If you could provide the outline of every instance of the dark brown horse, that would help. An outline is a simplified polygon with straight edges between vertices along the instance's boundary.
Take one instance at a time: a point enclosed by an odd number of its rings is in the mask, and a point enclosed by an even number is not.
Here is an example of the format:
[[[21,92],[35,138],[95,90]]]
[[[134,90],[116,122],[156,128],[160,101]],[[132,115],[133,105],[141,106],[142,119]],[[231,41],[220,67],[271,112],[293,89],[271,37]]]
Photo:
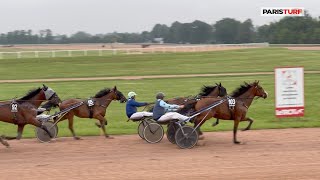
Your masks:
[[[105,127],[105,125],[107,121],[105,117],[104,117],[106,113],[106,108],[108,107],[112,100],[118,100],[122,103],[126,102],[127,100],[123,94],[115,87],[112,89],[103,89],[96,94],[92,99],[92,100],[95,104],[90,107],[88,105],[88,101],[86,100],[74,99],[69,99],[62,102],[59,107],[61,111],[69,107],[69,106],[83,102],[83,104],[77,108],[71,110],[60,120],[68,119],[69,123],[69,128],[75,140],[77,140],[81,138],[77,137],[74,131],[73,126],[73,120],[74,116],[76,116],[82,118],[92,118],[96,119],[100,121],[100,125],[106,138],[110,137],[109,136],[106,132]]]
[[[184,106],[186,106],[178,111],[178,112],[185,115],[189,115],[195,111],[195,106],[198,101],[203,98],[210,98],[223,97],[227,95],[227,91],[226,88],[221,85],[221,83],[217,84],[216,82],[216,86],[204,86],[201,88],[201,92],[196,96],[194,98],[190,99],[187,101],[185,101]]]
[[[178,104],[178,105],[182,104],[186,105],[187,104],[191,104],[195,103],[198,99],[210,97],[222,97],[226,95],[227,95],[226,87],[225,89],[221,84],[222,83],[217,84],[216,82],[216,86],[206,86],[204,85],[201,89],[200,93],[197,96],[193,97],[184,97],[174,98],[166,100],[167,103],[172,104]]]
[[[206,98],[210,98],[223,97],[227,95],[227,91],[226,88],[221,85],[221,83],[217,84],[216,82],[216,86],[203,86],[200,93],[198,94],[197,98],[195,98],[189,101],[184,104],[185,107],[179,110],[178,112],[181,114],[183,114],[188,116],[192,114],[196,111],[195,108],[195,106],[200,99]],[[203,134],[199,127],[197,130],[200,136],[201,135]],[[219,119],[217,119],[216,122],[219,122]],[[191,122],[194,122],[194,120],[191,120]]]
[[[178,97],[165,100],[166,103],[170,104],[185,105],[185,107],[184,108],[179,110],[178,112],[182,114],[187,115],[193,112],[194,110],[195,105],[199,99],[203,98],[212,97],[222,97],[226,95],[227,95],[227,93],[226,88],[221,85],[221,83],[217,84],[216,82],[216,86],[206,86],[204,85],[201,89],[200,93],[198,95],[194,96],[182,97]],[[153,104],[148,111],[151,112],[152,112],[153,108]]]
[[[249,84],[247,83],[243,84],[231,94],[231,97],[235,99],[235,106],[231,109],[227,97],[219,98],[221,97],[215,98],[206,98],[202,99],[197,103],[195,107],[196,111],[198,111],[213,104],[213,103],[218,101],[222,99],[227,99],[223,103],[215,107],[208,111],[202,113],[195,118],[194,125],[196,128],[199,124],[199,127],[207,120],[213,117],[224,120],[234,120],[233,137],[233,142],[236,144],[241,143],[237,139],[237,131],[240,121],[249,121],[249,125],[245,130],[250,129],[252,123],[252,119],[246,117],[246,114],[255,96],[260,97],[267,98],[268,94],[259,84],[259,80]]]
[[[43,101],[49,100],[52,105],[58,106],[59,102],[61,102],[60,98],[57,95],[53,89],[47,87],[47,86],[43,85],[43,87],[32,90],[26,95],[19,99],[10,101],[0,102],[0,119],[1,121],[18,125],[18,133],[16,137],[4,137],[9,140],[13,139],[17,139],[17,140],[21,139],[24,127],[27,124],[31,124],[37,127],[39,127],[46,131],[50,135],[46,127],[41,124],[36,118],[37,113],[37,109]]]

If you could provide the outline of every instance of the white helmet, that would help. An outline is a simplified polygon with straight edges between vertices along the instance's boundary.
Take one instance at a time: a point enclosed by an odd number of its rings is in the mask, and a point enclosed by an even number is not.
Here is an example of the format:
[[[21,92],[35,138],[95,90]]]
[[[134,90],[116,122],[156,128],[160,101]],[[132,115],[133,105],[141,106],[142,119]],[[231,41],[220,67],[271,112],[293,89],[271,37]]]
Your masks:
[[[138,95],[134,92],[132,91],[128,93],[128,98],[132,98],[133,96]]]

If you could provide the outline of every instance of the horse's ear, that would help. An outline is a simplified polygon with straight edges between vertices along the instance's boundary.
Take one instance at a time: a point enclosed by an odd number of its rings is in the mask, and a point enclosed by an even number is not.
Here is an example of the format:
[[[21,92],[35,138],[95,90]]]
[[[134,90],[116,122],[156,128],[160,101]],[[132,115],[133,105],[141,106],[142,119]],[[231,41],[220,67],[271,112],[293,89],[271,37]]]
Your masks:
[[[219,86],[222,86],[220,81]]]
[[[43,85],[43,89],[46,90],[49,88],[44,84]]]
[[[218,86],[220,85],[218,83],[214,83]]]
[[[117,87],[115,85],[113,89],[115,92],[117,89]]]

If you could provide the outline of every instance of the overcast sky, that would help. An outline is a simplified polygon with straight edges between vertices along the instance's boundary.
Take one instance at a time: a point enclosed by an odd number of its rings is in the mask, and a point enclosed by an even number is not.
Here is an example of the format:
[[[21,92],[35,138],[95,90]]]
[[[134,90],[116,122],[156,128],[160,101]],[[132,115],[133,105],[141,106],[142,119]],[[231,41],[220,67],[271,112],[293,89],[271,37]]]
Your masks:
[[[311,15],[315,17],[320,16],[320,0],[0,0],[0,33],[4,33],[10,31],[19,29],[23,30],[31,29],[35,31],[42,29],[49,29],[53,30],[54,34],[71,34],[81,30],[93,34],[115,32],[141,32],[145,30],[150,31],[153,26],[157,23],[166,24],[170,26],[175,20],[183,23],[198,20],[211,24],[225,17],[235,18],[242,21],[248,18],[253,20],[254,25],[259,25],[278,20],[280,17],[264,17],[260,16],[260,7],[303,7],[308,10]]]

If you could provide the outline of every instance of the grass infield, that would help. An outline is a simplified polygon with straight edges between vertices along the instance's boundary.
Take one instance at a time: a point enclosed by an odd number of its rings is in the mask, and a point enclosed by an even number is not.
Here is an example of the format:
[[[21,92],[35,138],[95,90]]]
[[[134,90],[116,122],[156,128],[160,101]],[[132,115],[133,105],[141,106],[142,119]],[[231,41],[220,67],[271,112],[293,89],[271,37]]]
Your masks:
[[[138,94],[137,99],[139,101],[153,102],[155,94],[159,91],[165,92],[167,98],[182,96],[194,95],[198,93],[202,85],[211,85],[217,82],[222,82],[222,85],[226,87],[229,93],[238,87],[244,81],[251,82],[255,80],[260,80],[261,85],[271,95],[266,99],[262,99],[254,100],[247,115],[255,119],[252,129],[281,128],[316,127],[320,127],[318,99],[320,98],[318,92],[320,85],[318,74],[305,74],[305,98],[306,106],[305,117],[298,118],[276,119],[274,113],[274,75],[247,76],[231,77],[208,77],[157,79],[131,80],[90,81],[68,82],[57,82],[47,83],[45,84],[54,89],[62,99],[75,98],[87,98],[93,95],[104,87],[112,87],[117,84],[118,89],[125,94],[133,90]],[[112,134],[129,134],[136,133],[137,124],[133,122],[127,122],[127,118],[125,114],[125,105],[115,101],[108,107],[106,117],[109,123],[107,127],[107,131]],[[10,99],[16,96],[21,97],[29,90],[33,88],[40,87],[41,83],[2,83],[0,90],[0,100]],[[91,119],[83,119],[75,118],[74,127],[77,134],[81,136],[88,135],[100,135],[100,130],[94,124],[95,121]],[[213,120],[209,120],[204,125],[202,129],[206,131],[212,131],[231,130],[233,126],[233,121],[221,121],[219,125],[215,127],[211,127]],[[17,126],[0,122],[0,133],[13,136],[16,135]],[[59,136],[70,136],[71,134],[67,126],[67,121],[59,123]],[[34,137],[34,126],[27,125],[24,132],[24,137]],[[241,127],[245,127],[248,123],[242,122]],[[59,110],[55,109],[52,113]]]

